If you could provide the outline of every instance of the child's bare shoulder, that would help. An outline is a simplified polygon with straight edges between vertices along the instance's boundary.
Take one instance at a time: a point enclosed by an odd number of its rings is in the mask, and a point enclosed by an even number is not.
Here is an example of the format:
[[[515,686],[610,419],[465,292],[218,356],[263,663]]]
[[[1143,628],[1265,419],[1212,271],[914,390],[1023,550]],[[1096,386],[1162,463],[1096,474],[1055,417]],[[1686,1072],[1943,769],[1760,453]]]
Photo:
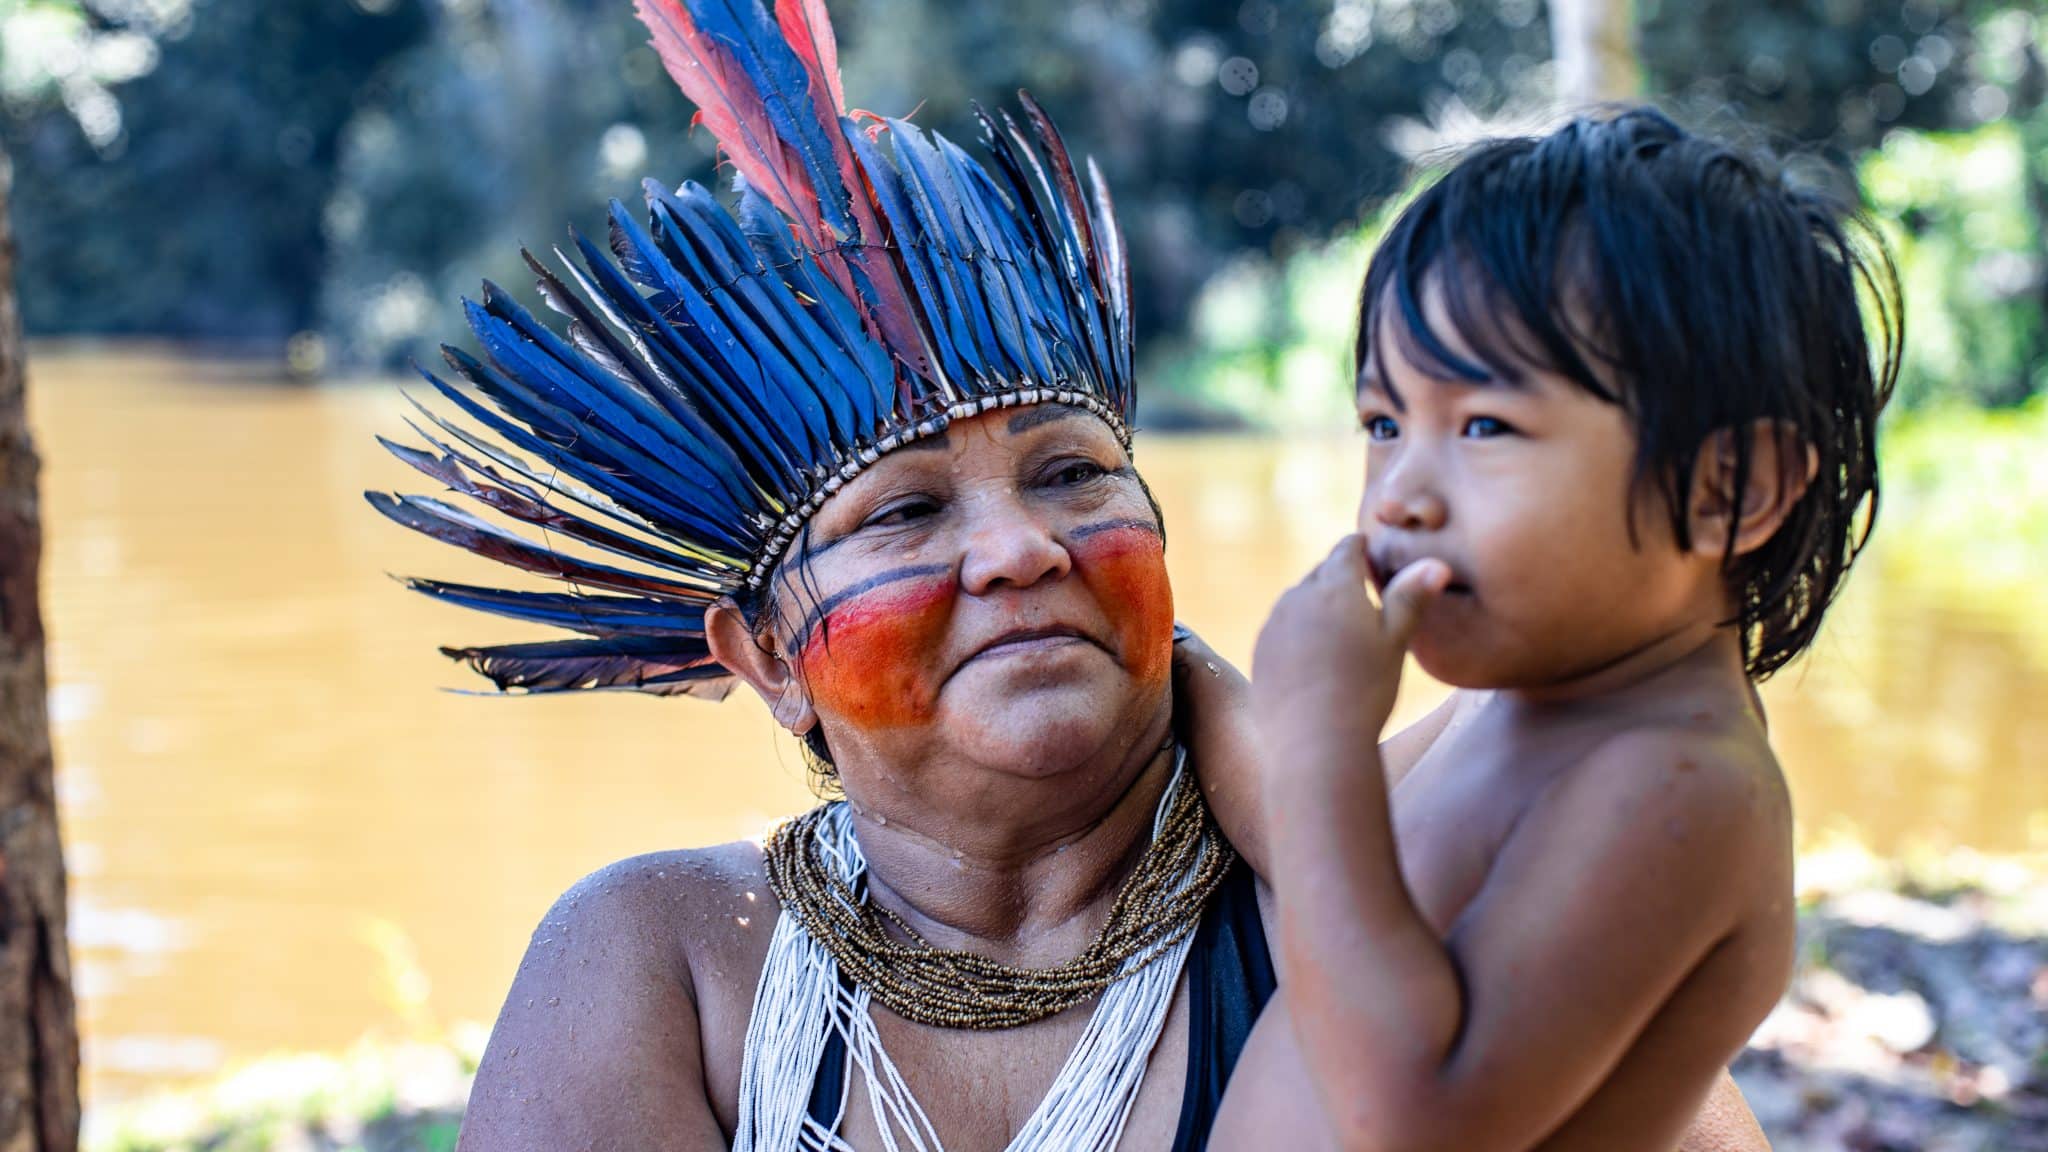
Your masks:
[[[1586,844],[1653,858],[1681,857],[1694,866],[1718,864],[1744,868],[1771,864],[1790,851],[1790,800],[1782,773],[1762,734],[1743,731],[1731,725],[1646,723],[1624,728],[1600,740],[1573,769],[1563,774],[1544,799],[1551,818],[1570,825]]]

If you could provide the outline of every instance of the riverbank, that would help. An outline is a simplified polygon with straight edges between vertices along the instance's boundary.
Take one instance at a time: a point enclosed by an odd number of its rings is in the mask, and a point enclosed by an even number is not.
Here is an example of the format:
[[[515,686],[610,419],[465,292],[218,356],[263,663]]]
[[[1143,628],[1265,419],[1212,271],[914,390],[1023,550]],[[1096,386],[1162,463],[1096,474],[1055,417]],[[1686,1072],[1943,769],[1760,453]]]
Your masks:
[[[1910,862],[1878,861],[1851,849],[1803,855],[1799,969],[1790,992],[1735,1065],[1736,1077],[1779,1152],[2038,1152],[2048,1149],[2048,882],[2040,861],[1987,860],[1964,851]]]
[[[1852,848],[1831,847],[1802,854],[1800,960],[1793,988],[1735,1065],[1736,1077],[1779,1152],[2034,1152],[2048,1149],[2048,860],[1985,859],[1965,851],[1900,861],[1877,859]],[[468,1026],[449,1039],[391,1045],[367,1043],[343,1056],[296,1056],[256,1062],[202,1089],[92,1115],[88,1152],[443,1152],[452,1149],[484,1032]]]

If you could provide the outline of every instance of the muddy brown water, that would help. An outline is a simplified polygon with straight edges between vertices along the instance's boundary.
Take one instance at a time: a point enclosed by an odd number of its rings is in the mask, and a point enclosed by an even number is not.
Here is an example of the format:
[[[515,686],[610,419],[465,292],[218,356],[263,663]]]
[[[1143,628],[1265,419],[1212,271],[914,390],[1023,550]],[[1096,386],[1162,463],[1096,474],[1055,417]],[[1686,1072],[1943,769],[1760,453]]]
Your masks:
[[[495,580],[499,570],[387,524],[360,500],[362,488],[420,485],[371,438],[402,433],[403,402],[392,383],[312,389],[268,386],[219,367],[166,356],[46,351],[31,370],[32,414],[45,459],[46,597],[61,794],[73,885],[72,933],[91,1095],[105,1103],[278,1050],[339,1049],[370,1033],[391,1037],[493,1017],[532,927],[556,894],[587,871],[631,853],[745,837],[809,803],[802,760],[750,698],[719,705],[635,698],[489,699],[442,691],[473,686],[433,646],[507,637],[505,626],[406,594],[386,572]],[[1962,844],[1993,853],[2048,850],[2048,661],[1989,617],[1887,573],[1885,554],[1913,543],[1881,535],[1813,656],[1767,687],[1776,740],[1793,782],[1803,838],[1848,836],[1879,853]],[[1177,612],[1232,659],[1245,658],[1265,607],[1349,524],[1358,488],[1358,440],[1141,439],[1140,462],[1166,511]],[[1400,715],[1417,715],[1442,689],[1411,678]]]

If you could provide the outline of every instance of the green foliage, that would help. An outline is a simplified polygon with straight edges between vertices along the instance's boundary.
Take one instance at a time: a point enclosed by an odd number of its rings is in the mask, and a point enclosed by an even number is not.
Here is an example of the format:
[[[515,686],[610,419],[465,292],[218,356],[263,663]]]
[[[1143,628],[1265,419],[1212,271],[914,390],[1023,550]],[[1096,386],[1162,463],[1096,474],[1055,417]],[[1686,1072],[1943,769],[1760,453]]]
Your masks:
[[[141,1101],[96,1109],[84,1145],[90,1152],[247,1152],[280,1147],[421,1152],[446,1152],[454,1147],[469,1084],[483,1040],[483,1030],[471,1027],[452,1038],[393,1045],[364,1040],[342,1055],[278,1055],[235,1069],[210,1084]]]
[[[313,323],[325,252],[322,223],[343,127],[364,107],[378,104],[381,68],[426,30],[420,0],[282,4],[269,0],[169,0],[163,4],[87,4],[84,53],[50,81],[65,98],[54,107],[32,84],[10,95],[0,134],[18,172],[14,201],[24,322],[31,332],[153,334],[275,345]],[[163,26],[140,16],[119,26],[129,37],[153,37],[149,70],[100,96],[71,91],[80,68],[113,39],[111,9],[178,10],[183,19]]]
[[[32,334],[147,334],[291,351],[298,367],[392,367],[461,332],[454,299],[488,275],[518,289],[529,280],[516,251],[560,244],[565,223],[600,230],[605,199],[638,200],[638,178],[716,180],[709,151],[624,0],[0,0],[0,140],[17,160],[16,218],[25,319]],[[1541,0],[1029,0],[1005,4],[907,0],[832,0],[849,92],[861,106],[971,139],[970,105],[1028,86],[1107,172],[1131,238],[1141,347],[1176,391],[1270,424],[1319,424],[1342,413],[1355,283],[1369,242],[1350,233],[1402,184],[1412,159],[1546,107],[1549,39]],[[1639,0],[1641,50],[1653,88],[1694,118],[1792,147],[1801,176],[1864,196],[1894,230],[1909,288],[1909,406],[1949,397],[2006,405],[2039,391],[2047,341],[2042,214],[2048,209],[2047,23],[2021,4],[1973,0]]]
[[[2048,375],[2041,358],[2048,321],[2043,312],[2039,228],[2028,207],[2027,144],[2020,127],[2008,121],[1961,133],[1894,132],[1862,165],[1862,185],[1875,216],[1887,222],[1907,301],[1908,339],[1898,401],[1909,408],[1955,400],[2007,405],[2040,391]]]
[[[2041,583],[2041,558],[2048,555],[2048,423],[2048,395],[2038,395],[2020,407],[1987,411],[1954,403],[1894,420],[1883,429],[1879,445],[1884,488],[1877,539],[1912,540],[1912,548],[1886,548],[1884,557],[1889,573],[1939,589],[1943,599],[1986,616],[2002,629],[2027,638],[2033,650],[2048,660],[2048,590]]]
[[[1386,203],[1360,227],[1323,245],[1304,248],[1282,262],[1243,258],[1210,280],[1192,305],[1186,341],[1153,356],[1148,379],[1224,411],[1240,421],[1257,427],[1333,431],[1356,424],[1350,388],[1360,289],[1370,255],[1379,238],[1415,194],[1413,189],[1405,196]]]
[[[607,196],[637,201],[637,178],[713,180],[709,154],[623,0],[89,0],[66,8],[100,33],[143,36],[160,57],[146,75],[107,88],[121,111],[115,129],[46,92],[12,99],[0,132],[25,177],[17,206],[27,323],[35,333],[151,333],[279,347],[296,332],[318,331],[329,364],[391,365],[459,331],[452,297],[486,274],[523,284],[516,246],[556,244],[566,223],[596,227]],[[1107,172],[1131,234],[1140,338],[1176,331],[1198,286],[1243,251],[1280,250],[1349,226],[1359,206],[1394,189],[1404,162],[1389,129],[1424,123],[1450,105],[1471,115],[1542,98],[1548,38],[1536,0],[1461,5],[1450,0],[1131,0],[966,4],[927,0],[835,0],[848,90],[859,105],[972,139],[969,106],[1028,86]],[[169,6],[185,13],[177,28],[151,26],[136,14]]]

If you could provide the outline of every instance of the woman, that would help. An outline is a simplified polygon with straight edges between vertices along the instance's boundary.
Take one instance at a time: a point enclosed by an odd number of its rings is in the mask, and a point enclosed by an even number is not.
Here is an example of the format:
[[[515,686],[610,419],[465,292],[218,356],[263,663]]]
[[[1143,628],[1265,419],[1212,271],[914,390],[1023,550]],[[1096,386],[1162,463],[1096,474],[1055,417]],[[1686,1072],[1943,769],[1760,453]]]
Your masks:
[[[436,415],[435,451],[393,450],[446,485],[544,533],[532,542],[433,499],[372,495],[376,506],[407,525],[572,585],[568,593],[527,593],[415,581],[435,597],[581,633],[577,640],[453,650],[506,689],[610,688],[715,695],[743,680],[834,776],[848,798],[784,826],[770,841],[626,860],[571,888],[538,928],[479,1071],[462,1140],[464,1148],[1198,1148],[1251,1020],[1274,986],[1254,882],[1217,833],[1172,737],[1172,614],[1159,517],[1129,458],[1130,351],[1121,242],[1103,190],[1085,200],[1055,130],[1026,98],[1030,132],[988,121],[992,170],[905,124],[889,123],[893,160],[841,113],[830,31],[816,5],[643,2],[642,13],[671,72],[703,110],[745,185],[733,215],[698,188],[651,189],[646,228],[613,206],[613,262],[581,239],[580,295],[536,264],[544,297],[572,321],[563,339],[493,289],[469,314],[487,358],[449,357],[490,403],[436,381],[436,389],[493,438]],[[565,549],[564,540],[635,562],[632,567]]]

